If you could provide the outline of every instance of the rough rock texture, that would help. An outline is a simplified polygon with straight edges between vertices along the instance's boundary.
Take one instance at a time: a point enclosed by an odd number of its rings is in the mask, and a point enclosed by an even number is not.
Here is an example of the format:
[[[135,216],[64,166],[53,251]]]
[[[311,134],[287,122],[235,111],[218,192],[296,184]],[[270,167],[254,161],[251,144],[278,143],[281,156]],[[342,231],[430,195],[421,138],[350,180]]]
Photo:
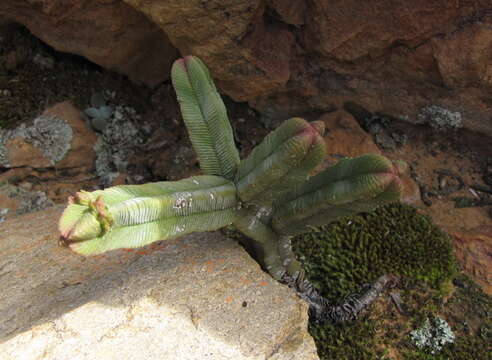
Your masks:
[[[53,116],[65,120],[72,130],[73,134],[73,138],[70,144],[70,148],[67,153],[56,165],[59,168],[76,168],[74,167],[91,169],[93,168],[96,155],[93,148],[96,141],[96,136],[93,130],[88,125],[82,116],[81,111],[74,106],[69,100],[55,105],[47,109],[43,113],[44,116]]]
[[[116,69],[153,85],[163,79],[173,54],[166,36],[182,55],[193,54],[202,58],[210,68],[222,91],[237,101],[247,101],[266,117],[278,120],[309,111],[328,111],[345,108],[354,113],[361,108],[372,113],[381,113],[416,123],[428,109],[440,109],[438,116],[448,113],[451,120],[461,118],[465,127],[492,135],[492,123],[489,115],[492,111],[492,66],[489,60],[492,53],[492,5],[489,0],[437,1],[384,0],[373,2],[354,0],[314,1],[290,0],[191,0],[183,1],[161,0],[75,0],[68,2],[60,0],[10,0],[0,4],[0,17],[6,16],[26,25],[33,33],[58,49],[81,54],[103,66]]]
[[[123,0],[145,14],[164,30],[172,42],[180,51],[182,55],[192,54],[197,55],[211,68],[214,77],[225,92],[236,100],[247,100],[283,87],[290,77],[290,59],[295,41],[294,36],[288,29],[287,24],[268,24],[263,21],[264,6],[262,0],[212,0],[208,1],[192,0],[181,2],[170,0],[149,1],[131,0]]]
[[[328,155],[339,155],[349,157],[356,157],[367,153],[382,154],[378,147],[374,142],[371,135],[362,129],[360,125],[351,114],[342,110],[323,115],[318,120],[324,121],[326,128],[326,133],[324,137]]]
[[[41,210],[50,207],[54,205],[53,201],[47,197],[46,193],[39,191],[32,191],[27,184],[23,184],[20,186],[15,186],[8,183],[3,183],[0,179],[0,212],[4,213],[0,215],[0,222],[6,219],[19,215]]]
[[[481,226],[466,232],[451,232],[454,242],[455,254],[460,264],[467,273],[479,284],[480,284],[485,292],[492,295],[492,226]]]
[[[33,124],[28,126],[23,125],[10,131],[0,131],[0,165],[9,168],[23,167],[44,168],[54,166],[59,169],[64,168],[78,168],[82,170],[89,170],[94,167],[95,155],[93,148],[96,141],[96,136],[82,117],[80,112],[69,100],[48,108],[40,116],[33,120]]]
[[[168,78],[171,63],[177,56],[177,51],[170,43],[164,32],[140,13],[118,0],[9,0],[0,2],[0,19],[15,21],[24,25],[36,36],[59,51],[72,53],[84,56],[93,62],[102,66],[128,75],[132,80],[153,86]]]
[[[61,212],[60,207],[7,220],[0,225],[0,334],[0,351],[2,359],[190,359],[267,359],[271,360],[304,359],[318,359],[312,338],[307,333],[307,306],[288,288],[279,284],[261,271],[256,263],[235,243],[215,233],[198,234],[132,251],[117,251],[106,255],[84,258],[58,246],[56,224]]]
[[[247,101],[268,117],[282,119],[288,116],[314,110],[352,109],[355,104],[371,112],[379,112],[416,122],[422,109],[435,105],[461,116],[466,127],[492,135],[492,125],[488,115],[492,110],[489,60],[492,50],[491,19],[492,7],[489,1],[418,1],[390,0],[376,2],[344,1],[295,1],[270,0],[265,4],[257,0],[202,1],[192,0],[185,2],[124,0],[144,13],[163,29],[182,54],[192,53],[201,57],[210,67],[222,90],[236,101]]]
[[[422,0],[414,1],[393,1],[363,2],[354,1],[314,1],[307,11],[305,28],[296,30],[299,44],[304,51],[297,52],[297,60],[291,62],[291,76],[284,88],[273,91],[271,95],[250,100],[255,107],[272,114],[297,113],[314,108],[322,109],[341,108],[352,109],[354,103],[371,112],[383,113],[417,122],[419,113],[428,106],[437,105],[463,117],[465,127],[492,135],[492,124],[487,115],[492,109],[489,73],[490,61],[486,60],[492,50],[491,21],[490,14],[492,7],[489,1],[469,1],[451,2],[443,0],[430,2]]]

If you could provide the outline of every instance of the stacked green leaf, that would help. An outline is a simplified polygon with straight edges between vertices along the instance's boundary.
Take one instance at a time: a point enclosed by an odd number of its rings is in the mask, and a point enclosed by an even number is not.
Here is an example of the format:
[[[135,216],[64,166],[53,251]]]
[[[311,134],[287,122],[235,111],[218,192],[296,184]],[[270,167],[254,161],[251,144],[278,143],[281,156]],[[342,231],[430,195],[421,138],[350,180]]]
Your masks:
[[[242,201],[263,204],[268,204],[304,182],[312,171],[323,161],[326,155],[325,144],[322,137],[324,130],[324,123],[320,122],[309,123],[302,118],[293,118],[286,121],[264,139],[240,165],[236,179],[238,194]]]
[[[233,181],[239,161],[239,155],[234,143],[233,133],[228,118],[226,109],[207,69],[199,58],[188,56],[175,62],[172,68],[172,80],[181,109],[183,119],[188,129],[190,138],[194,148],[197,153],[201,168],[205,174],[222,176]]]
[[[74,250],[85,255],[96,254],[119,248],[132,248],[198,231],[212,231],[231,223],[254,241],[260,255],[258,261],[276,278],[302,279],[302,270],[291,250],[290,235],[308,230],[310,226],[328,223],[348,214],[371,210],[381,204],[396,200],[401,192],[400,167],[381,156],[374,155],[345,160],[315,176],[309,177],[325,159],[324,123],[319,121],[310,123],[300,118],[292,118],[283,123],[260,143],[247,158],[240,162],[226,110],[208,70],[201,60],[191,55],[176,61],[172,68],[172,79],[185,123],[205,176],[196,177],[176,182],[162,182],[139,185],[118,186],[99,191],[77,193],[59,221],[62,240]]]
[[[362,212],[370,212],[380,205],[398,200],[402,190],[399,167],[381,155],[365,155],[354,159],[343,159],[333,166],[311,178],[295,190],[281,198],[275,203],[276,210],[272,223],[274,228],[278,233],[290,235],[302,233],[308,231],[310,227],[329,223],[341,217]]]
[[[128,248],[140,247],[159,240],[169,239],[199,231],[213,231],[230,224],[234,221],[237,214],[238,203],[234,184],[224,178],[213,176],[199,176],[175,182],[159,182],[142,185],[130,185],[113,187],[89,193],[85,192],[76,196],[65,210],[60,222],[60,230],[64,238],[70,242],[70,248],[83,255],[96,254],[123,247]]]

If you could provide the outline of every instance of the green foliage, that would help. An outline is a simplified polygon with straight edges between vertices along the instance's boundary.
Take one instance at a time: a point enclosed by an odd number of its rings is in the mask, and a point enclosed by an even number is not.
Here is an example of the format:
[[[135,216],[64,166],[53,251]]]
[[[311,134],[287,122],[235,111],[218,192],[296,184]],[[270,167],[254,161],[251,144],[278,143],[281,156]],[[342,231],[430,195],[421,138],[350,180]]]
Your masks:
[[[364,155],[354,159],[343,159],[335,165],[312,177],[298,188],[277,201],[275,205],[277,210],[273,220],[273,226],[277,232],[284,234],[293,234],[304,233],[311,227],[325,224],[344,216],[371,211],[380,205],[398,200],[400,195],[402,185],[398,176],[400,169],[390,161],[382,156],[372,155]]]
[[[293,278],[302,271],[290,248],[290,235],[305,231],[313,224],[325,224],[347,214],[371,210],[384,203],[397,200],[403,188],[399,176],[403,169],[399,163],[393,163],[380,155],[369,155],[355,159],[345,159],[335,166],[310,179],[311,172],[324,160],[326,151],[323,139],[324,126],[322,122],[308,122],[299,118],[289,119],[264,139],[248,158],[240,161],[225,107],[205,65],[196,57],[188,56],[176,61],[172,68],[172,78],[185,124],[205,175],[176,182],[165,182],[140,185],[119,186],[91,193],[81,192],[72,198],[60,221],[61,239],[75,251],[83,255],[98,254],[112,249],[144,246],[155,241],[168,239],[197,231],[210,231],[232,224],[256,242],[259,256],[258,261],[278,280],[285,274]]]
[[[313,283],[328,300],[335,301],[352,293],[365,283],[369,283],[384,274],[403,275],[423,280],[436,288],[452,276],[455,270],[455,264],[452,254],[452,245],[448,237],[425,216],[417,214],[414,208],[400,204],[391,204],[379,208],[372,213],[348,217],[320,228],[314,231],[294,238],[293,243],[294,250],[302,260],[308,276]]]
[[[216,230],[234,221],[238,204],[234,185],[224,178],[213,176],[199,176],[175,182],[161,182],[138,185],[119,186],[92,192],[81,192],[72,198],[60,221],[60,230],[63,237],[70,240],[72,250],[84,255],[96,254],[123,247],[131,248],[140,247],[155,241],[173,238],[193,232]]]
[[[377,360],[381,359],[382,351],[375,350],[375,343],[373,339],[377,331],[376,325],[374,321],[364,319],[362,321],[350,323],[344,326],[329,324],[322,326],[310,324],[309,331],[315,340],[319,356],[321,360]]]
[[[384,303],[382,310],[370,313],[356,322],[344,325],[328,324],[320,325],[310,324],[310,333],[314,337],[321,360],[366,360],[393,359],[384,355],[388,351],[399,354],[402,360],[457,360],[492,359],[492,317],[492,298],[482,293],[479,287],[459,274],[453,257],[451,240],[425,216],[419,214],[411,207],[399,204],[390,204],[381,207],[372,213],[346,217],[307,234],[297,236],[293,240],[293,248],[306,270],[307,275],[325,297],[334,303],[357,290],[364,284],[369,283],[382,274],[389,273],[401,275],[403,279],[398,288],[402,293],[402,304],[406,316],[401,316],[387,296],[379,301]],[[409,334],[423,324],[427,317],[442,316],[450,325],[456,336],[455,342],[445,346],[439,354],[431,355],[412,344]],[[459,286],[449,291],[452,278]]]
[[[233,181],[239,162],[239,154],[234,144],[233,133],[227,115],[226,109],[205,65],[196,57],[188,56],[175,62],[172,68],[172,80],[182,112],[183,119],[189,131],[190,138],[199,160],[201,168],[205,174],[222,176]]]
[[[320,122],[309,123],[302,118],[293,118],[286,121],[266,137],[252,152],[247,158],[241,161],[236,180],[239,196],[242,201],[263,204],[268,204],[284,195],[292,189],[306,181],[310,173],[326,157],[326,149],[322,135],[324,131],[324,123]]]

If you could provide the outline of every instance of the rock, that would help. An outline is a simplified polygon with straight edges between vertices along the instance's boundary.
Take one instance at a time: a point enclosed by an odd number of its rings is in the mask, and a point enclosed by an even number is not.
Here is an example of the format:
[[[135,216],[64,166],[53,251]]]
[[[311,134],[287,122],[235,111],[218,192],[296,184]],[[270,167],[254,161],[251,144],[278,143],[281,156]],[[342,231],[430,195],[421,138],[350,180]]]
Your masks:
[[[439,226],[448,233],[467,233],[482,226],[489,224],[490,220],[484,207],[472,207],[456,208],[454,201],[450,200],[444,201],[433,201],[431,206],[426,208],[424,212],[431,217],[434,223]]]
[[[326,131],[324,139],[326,143],[327,153],[332,156],[356,157],[368,153],[381,154],[381,152],[373,140],[370,134],[366,133],[351,114],[345,111],[340,110],[323,115],[318,119],[324,122],[326,127]]]
[[[355,0],[329,2],[318,0],[308,2],[297,0],[232,0],[225,3],[219,0],[178,2],[170,0],[134,0],[112,1],[80,0],[71,1],[45,0],[34,6],[30,0],[4,1],[0,6],[0,16],[24,24],[36,35],[59,50],[80,54],[101,66],[127,74],[132,79],[154,85],[168,77],[170,63],[178,55],[170,42],[184,55],[192,54],[201,57],[208,66],[221,91],[236,101],[247,101],[265,117],[276,121],[308,112],[353,108],[352,103],[372,114],[384,114],[414,123],[422,122],[422,113],[431,125],[444,119],[427,118],[428,109],[439,109],[438,114],[447,114],[445,120],[456,120],[466,128],[492,136],[491,112],[492,70],[489,59],[492,48],[492,20],[489,1],[426,1],[382,0],[376,5]]]
[[[70,126],[62,119],[52,116],[41,115],[35,118],[28,127],[24,122],[18,127],[12,130],[6,130],[0,129],[0,165],[8,168],[26,166],[41,168],[55,165],[59,161],[64,158],[70,148],[70,144],[73,138],[73,132]]]
[[[128,175],[127,173],[123,173],[121,174],[120,174],[115,178],[112,180],[111,185],[111,186],[115,186],[126,185],[126,179]]]
[[[445,34],[432,40],[432,44],[438,68],[441,75],[443,83],[450,88],[462,88],[479,86],[492,91],[492,64],[490,63],[488,54],[492,48],[492,14],[488,13],[474,18],[470,22],[463,24],[459,30]]]
[[[24,124],[13,130],[0,132],[0,165],[9,168],[21,167],[44,168],[54,166],[58,168],[78,168],[87,170],[93,168],[95,157],[93,147],[96,141],[96,136],[86,124],[79,110],[67,101],[53,106],[34,119],[33,124],[28,127]]]
[[[471,276],[477,283],[481,285],[484,291],[492,296],[492,226],[488,225],[484,225],[465,232],[459,232],[455,231],[450,233],[454,240],[455,254],[463,270]]]
[[[54,204],[43,191],[30,191],[30,186],[26,182],[22,183],[23,186],[15,186],[8,183],[0,183],[0,199],[1,209],[7,209],[2,216],[3,219],[8,219],[17,215],[41,210],[53,206]]]
[[[44,111],[43,115],[56,117],[62,119],[68,123],[73,132],[73,138],[70,144],[70,149],[65,157],[59,161],[56,165],[59,168],[85,168],[89,169],[93,168],[96,155],[93,148],[97,138],[95,134],[87,124],[81,114],[80,110],[75,107],[71,102],[67,101],[55,105]]]
[[[216,0],[204,2],[200,0],[189,0],[185,2],[178,2],[171,0],[152,0],[143,2],[139,0],[123,0],[128,4],[145,14],[167,34],[174,45],[178,48],[182,55],[192,54],[198,56],[210,67],[212,74],[226,93],[237,101],[248,100],[265,93],[270,93],[283,87],[290,78],[290,63],[295,37],[288,29],[287,24],[278,23],[272,24],[264,21],[263,16],[265,9],[261,0],[233,0],[224,5],[222,1]]]
[[[17,22],[24,25],[36,36],[57,50],[80,55],[103,67],[117,71],[129,76],[132,80],[154,86],[168,78],[171,64],[178,54],[167,38],[166,34],[143,15],[121,1],[107,0],[102,1],[94,0],[77,0],[68,2],[63,0],[46,0],[35,2],[28,0],[18,0],[14,1],[1,1],[0,6],[0,18]]]
[[[39,53],[34,56],[33,61],[36,64],[46,69],[53,69],[55,65],[55,62],[53,58],[48,56],[43,56],[43,55]]]
[[[303,25],[305,22],[305,18],[307,6],[306,2],[303,0],[269,0],[270,4],[273,9],[278,13],[283,21],[289,24],[296,25]]]
[[[170,1],[152,1],[124,0],[144,13],[162,28],[183,54],[194,54],[202,58],[210,68],[222,91],[237,101],[247,101],[268,118],[280,119],[314,110],[342,109],[348,102],[356,103],[370,112],[386,114],[418,123],[417,115],[430,106],[437,106],[463,119],[465,127],[492,135],[492,127],[487,117],[492,110],[492,105],[482,99],[489,98],[488,88],[480,86],[468,73],[479,74],[478,70],[488,66],[488,62],[478,55],[489,53],[487,3],[476,4],[468,1],[455,4],[442,0],[431,3],[421,0],[410,4],[405,1],[384,1],[377,6],[354,0],[327,3],[319,0],[310,2],[271,0],[264,6],[258,1],[235,0],[225,5],[217,1],[203,3],[197,0],[177,5]],[[442,42],[453,48],[452,57],[466,69],[459,74],[467,79],[465,88],[454,84],[451,88],[444,84],[442,71],[446,69],[437,62],[443,52],[436,44]],[[474,55],[459,61],[459,44],[469,40],[474,47]],[[308,19],[302,28],[288,26],[301,24]]]
[[[305,17],[310,19],[302,32],[302,48],[308,55],[295,58],[291,63],[291,77],[285,88],[276,90],[273,94],[251,99],[249,103],[262,112],[275,113],[279,118],[314,109],[340,109],[351,103],[355,103],[372,113],[386,114],[412,122],[418,122],[418,114],[428,106],[437,106],[452,114],[462,118],[464,127],[492,135],[492,124],[486,119],[492,108],[479,94],[489,94],[488,87],[476,81],[471,74],[478,74],[489,63],[479,56],[488,53],[492,47],[489,43],[490,16],[485,3],[476,6],[469,2],[461,2],[455,6],[443,0],[430,3],[421,0],[410,3],[403,1],[384,1],[375,6],[371,4],[354,0],[333,2],[313,1],[307,8]],[[467,81],[447,86],[443,81],[442,67],[436,59],[438,57],[461,63],[460,76],[465,77]],[[457,38],[451,45],[453,50],[441,55],[436,44],[451,42],[446,37]],[[464,43],[470,43],[474,54],[461,60],[460,54]],[[480,32],[473,30],[477,27],[481,28]]]
[[[11,216],[12,213],[15,214],[15,212],[21,205],[21,200],[18,198],[10,196],[12,195],[11,187],[7,184],[0,184],[0,205],[1,203],[0,209],[4,209],[2,214],[0,216],[4,219]]]
[[[418,185],[409,174],[405,174],[401,176],[401,178],[403,183],[404,189],[400,202],[411,205],[422,205],[421,198],[421,194],[420,189]]]
[[[104,255],[85,258],[57,246],[57,222],[62,210],[58,207],[52,209],[11,219],[0,224],[0,273],[2,277],[0,297],[0,350],[3,359],[59,359],[63,358],[92,359],[230,359],[318,359],[312,338],[307,333],[307,305],[296,296],[293,291],[270,278],[236,243],[216,233],[201,233],[131,251],[118,250]]]
[[[8,155],[8,161],[9,167],[14,167],[31,166],[39,168],[45,168],[51,166],[52,164],[49,158],[46,157],[41,150],[26,141],[25,137],[19,136],[8,140],[5,145],[6,150]]]

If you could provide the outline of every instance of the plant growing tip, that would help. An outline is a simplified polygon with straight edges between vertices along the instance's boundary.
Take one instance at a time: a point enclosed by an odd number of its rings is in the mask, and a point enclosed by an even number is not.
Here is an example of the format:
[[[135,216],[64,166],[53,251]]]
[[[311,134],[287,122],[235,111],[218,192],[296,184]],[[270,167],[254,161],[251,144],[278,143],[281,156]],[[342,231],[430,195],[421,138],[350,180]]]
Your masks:
[[[367,155],[352,159],[346,159],[314,176],[313,171],[325,160],[324,123],[319,121],[309,122],[300,118],[290,118],[268,135],[245,160],[240,160],[225,107],[206,66],[197,57],[187,56],[173,63],[172,79],[183,118],[204,175],[175,182],[159,182],[140,185],[118,186],[92,192],[81,191],[71,198],[60,220],[59,226],[63,243],[80,254],[89,255],[120,248],[132,248],[198,231],[211,231],[232,224],[252,240],[257,250],[257,260],[275,278],[291,285],[310,303],[317,317],[324,318],[320,313],[331,313],[329,309],[304,276],[304,272],[291,250],[290,236],[309,230],[312,226],[326,224],[343,216],[363,211],[370,211],[382,204],[398,200],[402,190],[400,176],[407,166],[402,162],[392,162],[380,155]],[[346,313],[335,310],[339,320],[348,318]]]

